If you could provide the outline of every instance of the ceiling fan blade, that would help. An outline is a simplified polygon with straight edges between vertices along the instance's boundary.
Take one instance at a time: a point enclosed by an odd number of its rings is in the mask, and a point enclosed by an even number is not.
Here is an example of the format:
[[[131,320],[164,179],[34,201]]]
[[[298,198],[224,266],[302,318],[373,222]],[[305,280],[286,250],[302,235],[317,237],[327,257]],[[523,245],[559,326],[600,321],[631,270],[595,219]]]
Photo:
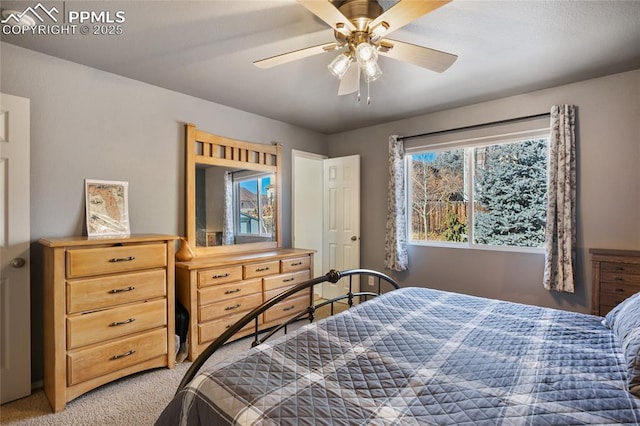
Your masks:
[[[329,51],[337,50],[338,46],[335,42],[318,45],[289,52],[271,57],[259,60],[253,62],[257,67],[265,69],[311,56]]]
[[[357,28],[328,0],[296,0],[304,7],[317,16],[333,28],[336,29],[340,24],[349,31],[355,30]]]
[[[338,91],[339,96],[348,94],[356,92],[358,89],[358,76],[358,67],[356,63],[352,63],[345,74],[341,79]]]
[[[400,41],[387,39],[381,42],[381,48],[378,53],[383,56],[406,62],[437,72],[441,73],[448,69],[457,59],[457,55],[452,54]]]
[[[375,32],[379,35],[384,36],[400,28],[418,18],[450,2],[452,0],[400,0],[400,1],[380,15],[369,24],[369,28],[374,28],[385,22],[384,26],[385,30],[380,29]]]

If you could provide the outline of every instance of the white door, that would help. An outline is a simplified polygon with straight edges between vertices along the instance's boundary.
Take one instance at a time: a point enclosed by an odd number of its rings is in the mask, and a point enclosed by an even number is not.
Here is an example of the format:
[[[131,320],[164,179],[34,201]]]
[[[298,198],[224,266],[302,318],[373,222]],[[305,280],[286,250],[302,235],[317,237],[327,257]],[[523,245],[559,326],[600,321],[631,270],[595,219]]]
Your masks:
[[[323,160],[327,157],[320,155],[296,150],[292,150],[293,165],[292,170],[293,177],[292,182],[292,210],[293,226],[292,235],[294,248],[315,249],[313,277],[324,275],[327,271],[324,270],[322,253],[323,231],[322,225],[323,221]],[[316,286],[318,291],[320,286]]]
[[[323,246],[324,270],[327,271],[332,269],[341,270],[360,268],[360,159],[358,155],[344,157],[334,158],[324,160],[324,195]],[[323,297],[328,299],[345,294],[349,282],[344,279],[335,284],[324,284]],[[359,282],[354,278],[354,291],[359,291]]]
[[[0,93],[0,215],[2,219],[0,229],[0,259],[2,264],[0,278],[0,399],[2,404],[31,394],[31,357],[29,247],[30,247],[29,160],[30,131],[29,122],[30,100]]]

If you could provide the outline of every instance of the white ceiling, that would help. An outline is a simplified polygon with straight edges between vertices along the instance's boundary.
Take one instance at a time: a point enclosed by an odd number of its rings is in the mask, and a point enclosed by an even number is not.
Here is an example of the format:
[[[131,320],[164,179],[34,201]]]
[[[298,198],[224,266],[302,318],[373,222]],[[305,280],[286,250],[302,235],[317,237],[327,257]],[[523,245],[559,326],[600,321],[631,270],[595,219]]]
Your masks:
[[[77,34],[72,36],[2,35],[4,41],[92,67],[250,112],[329,134],[449,108],[531,91],[619,72],[640,68],[640,1],[484,1],[456,0],[392,33],[391,38],[456,54],[459,58],[450,69],[440,74],[388,58],[378,59],[384,75],[370,85],[372,104],[356,101],[355,94],[337,97],[338,82],[325,67],[337,54],[329,52],[266,70],[255,67],[253,61],[309,46],[334,41],[333,32],[327,25],[293,0],[267,1],[181,1],[90,1],[42,2],[46,6],[57,5],[61,10],[124,11],[126,20],[122,25],[123,35],[102,36]],[[21,10],[37,1],[3,1],[0,7]],[[385,10],[396,1],[380,1]]]

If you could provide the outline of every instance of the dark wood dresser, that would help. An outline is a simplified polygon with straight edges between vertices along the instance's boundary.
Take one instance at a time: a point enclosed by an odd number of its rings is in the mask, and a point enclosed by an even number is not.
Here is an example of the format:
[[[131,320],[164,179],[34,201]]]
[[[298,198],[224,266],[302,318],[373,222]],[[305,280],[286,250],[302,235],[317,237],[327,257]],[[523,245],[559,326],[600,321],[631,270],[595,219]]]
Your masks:
[[[592,314],[603,316],[628,297],[640,291],[640,251],[630,250],[590,249],[592,264],[593,291],[592,296]]]

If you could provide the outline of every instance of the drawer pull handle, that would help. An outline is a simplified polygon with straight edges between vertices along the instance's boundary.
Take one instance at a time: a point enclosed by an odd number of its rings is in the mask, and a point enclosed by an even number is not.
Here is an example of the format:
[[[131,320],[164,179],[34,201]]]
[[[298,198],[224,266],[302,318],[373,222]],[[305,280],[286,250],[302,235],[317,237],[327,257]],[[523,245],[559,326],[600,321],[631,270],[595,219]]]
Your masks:
[[[135,318],[129,318],[129,319],[122,321],[111,322],[109,326],[113,327],[131,323],[135,321]]]
[[[133,291],[136,288],[132,286],[129,286],[129,287],[118,289],[113,289],[108,292],[112,294],[123,292]]]
[[[615,280],[618,281],[625,281],[623,277],[616,277]]]
[[[288,282],[293,281],[296,279],[292,277],[291,278],[283,279],[283,282]]]
[[[110,360],[115,360],[129,356],[134,354],[136,351],[132,349],[124,353],[115,355],[110,358]]]
[[[229,290],[225,291],[225,294],[231,294],[236,293],[241,291],[241,289],[239,288],[237,288],[233,290]]]
[[[285,312],[295,309],[295,306],[293,305],[288,307],[287,307],[282,310]]]
[[[212,278],[214,279],[218,279],[227,277],[231,274],[227,273],[224,273],[226,274],[218,274],[213,276]]]
[[[625,267],[621,266],[617,266],[619,267],[616,267],[616,270],[621,272],[624,271],[625,271]]]
[[[238,308],[242,305],[240,304],[234,304],[236,305],[229,306],[225,308],[226,311],[233,310]]]
[[[129,257],[119,258],[113,258],[108,261],[112,263],[123,262],[131,261],[135,260],[135,257],[133,256],[127,256]]]
[[[269,270],[269,269],[268,265],[267,267],[258,268],[254,271],[257,272],[261,272]]]
[[[615,291],[617,292],[624,293],[625,291],[625,289],[623,288],[616,288]]]
[[[303,264],[303,262],[295,262],[291,263],[291,266],[299,266]]]

